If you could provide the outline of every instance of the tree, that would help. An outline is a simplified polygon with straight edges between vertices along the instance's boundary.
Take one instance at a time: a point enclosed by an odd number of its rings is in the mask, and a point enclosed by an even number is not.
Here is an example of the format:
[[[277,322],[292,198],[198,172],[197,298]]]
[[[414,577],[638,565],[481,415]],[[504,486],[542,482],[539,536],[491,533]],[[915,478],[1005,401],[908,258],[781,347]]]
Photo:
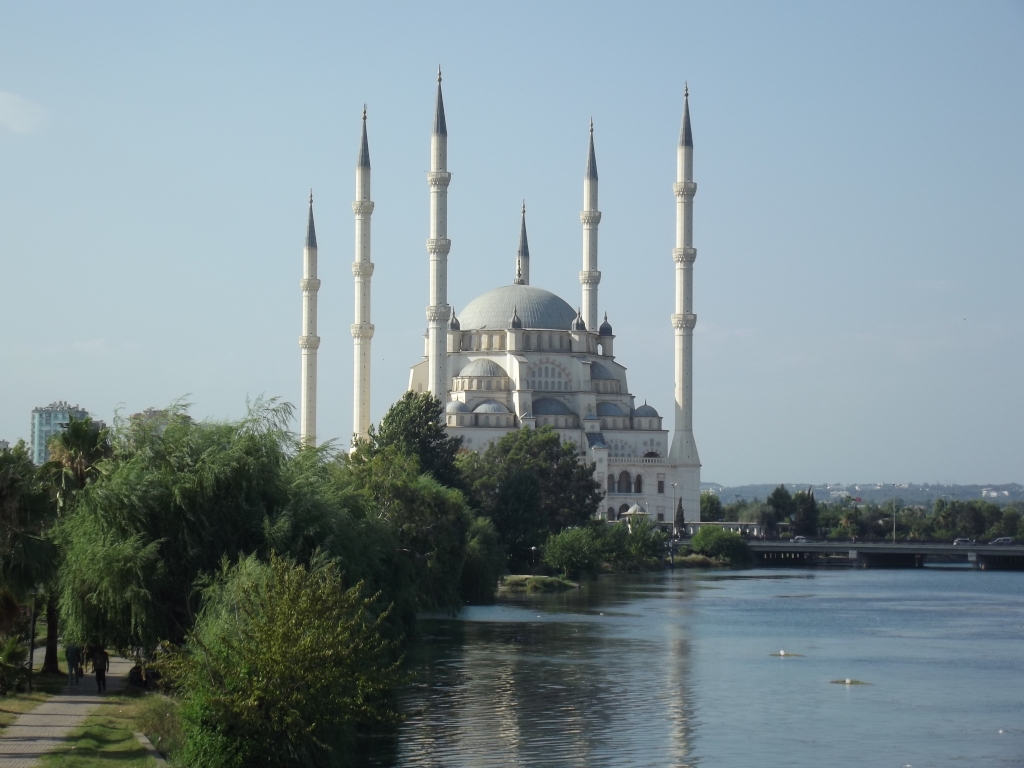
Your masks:
[[[42,473],[47,477],[53,492],[58,517],[70,513],[77,494],[99,475],[102,461],[110,456],[109,430],[98,427],[89,416],[80,420],[71,415],[68,423],[48,441],[50,460],[42,468]],[[46,639],[43,672],[59,673],[58,644],[59,627],[58,594],[57,584],[54,578],[45,584],[46,602]]]
[[[776,522],[781,522],[790,518],[795,512],[795,504],[791,495],[784,485],[780,485],[768,496],[767,503],[774,513]]]
[[[601,553],[600,546],[594,531],[588,527],[573,527],[549,536],[543,548],[543,562],[561,572],[565,578],[577,578],[583,576],[596,574],[601,562]]]
[[[514,569],[529,566],[532,547],[542,545],[548,536],[569,527],[583,525],[592,518],[603,496],[600,484],[593,477],[594,465],[581,462],[579,448],[569,443],[562,444],[559,435],[551,428],[546,426],[537,430],[525,428],[509,432],[482,454],[466,452],[460,454],[457,461],[465,479],[471,505],[479,510],[493,522]]]
[[[681,497],[677,501],[674,520],[675,527],[677,531],[682,531],[685,525],[685,515]]]
[[[362,451],[370,457],[390,447],[417,457],[421,471],[431,474],[438,483],[453,488],[462,488],[461,477],[454,461],[463,441],[448,434],[444,425],[444,405],[429,392],[415,393],[407,391],[388,411],[377,428],[371,425],[367,440],[356,442],[356,452]]]
[[[710,491],[702,491],[700,497],[700,521],[718,521],[722,520],[723,514],[723,507],[720,499],[717,494]]]
[[[205,590],[203,607],[184,652],[171,658],[165,667],[184,696],[180,711],[185,740],[183,763],[211,768],[241,768],[245,766],[336,766],[345,762],[357,724],[394,721],[386,696],[400,678],[394,648],[380,634],[384,616],[360,584],[347,588],[335,563],[316,561],[307,568],[272,555],[268,564],[250,555],[232,566],[222,565],[213,584]]]
[[[23,441],[19,441],[13,448],[0,451],[0,627],[10,631],[21,616],[21,604],[30,599],[34,600],[37,586],[49,580],[56,565],[57,550],[46,535],[56,517],[56,510]]]
[[[690,546],[695,553],[722,560],[736,567],[748,566],[752,560],[752,555],[748,544],[735,532],[725,530],[716,526],[707,525],[701,527],[697,533],[691,538]]]
[[[794,514],[793,519],[793,530],[795,534],[809,536],[817,535],[819,511],[812,488],[808,487],[807,491],[798,491],[793,497]]]

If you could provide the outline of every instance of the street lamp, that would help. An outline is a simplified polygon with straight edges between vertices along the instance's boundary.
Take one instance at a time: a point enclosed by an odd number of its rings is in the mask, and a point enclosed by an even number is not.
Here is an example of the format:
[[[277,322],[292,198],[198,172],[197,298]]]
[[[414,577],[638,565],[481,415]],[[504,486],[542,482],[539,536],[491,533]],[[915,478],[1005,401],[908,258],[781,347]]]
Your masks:
[[[673,489],[672,521],[672,526],[673,538],[677,537],[678,533],[676,527],[676,516],[677,512],[676,499],[676,490],[678,483],[674,481],[671,485]]]

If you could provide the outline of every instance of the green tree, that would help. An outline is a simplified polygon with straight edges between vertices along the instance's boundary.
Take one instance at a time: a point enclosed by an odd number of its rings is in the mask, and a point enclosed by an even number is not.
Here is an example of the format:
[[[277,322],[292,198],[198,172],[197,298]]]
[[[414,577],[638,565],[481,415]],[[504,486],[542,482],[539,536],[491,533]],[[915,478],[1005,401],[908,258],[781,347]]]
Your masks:
[[[82,491],[88,483],[96,479],[101,471],[102,462],[110,456],[111,449],[108,430],[99,428],[90,417],[79,419],[72,416],[60,432],[54,434],[48,442],[50,459],[40,470],[52,488],[58,517],[71,513],[76,495]],[[59,595],[55,569],[52,577],[44,584],[46,605],[46,639],[43,672],[60,673],[58,656],[59,614],[58,605]]]
[[[573,527],[549,536],[543,548],[543,562],[561,572],[565,578],[576,578],[596,574],[601,562],[601,546],[593,529],[589,527]]]
[[[749,545],[744,541],[738,533],[710,525],[701,527],[699,531],[693,536],[690,542],[691,548],[695,553],[722,560],[735,567],[746,567],[752,562],[752,556]]]
[[[685,525],[685,513],[681,497],[677,501],[674,520],[677,531],[682,531]]]
[[[710,491],[703,491],[700,495],[700,521],[721,521],[723,517],[723,506],[718,495]]]
[[[213,584],[205,590],[202,610],[183,653],[173,657],[165,666],[184,696],[180,712],[185,738],[183,764],[215,768],[245,768],[249,766],[335,766],[347,764],[356,725],[395,720],[386,699],[399,678],[394,646],[381,637],[382,614],[360,584],[347,588],[335,563],[316,561],[307,568],[273,556],[268,564],[248,556],[232,566],[222,565]]]
[[[490,520],[480,517],[474,517],[468,531],[465,556],[461,574],[460,598],[471,603],[487,603],[493,600],[499,582],[505,571],[505,556],[496,530]]]
[[[48,582],[56,566],[58,552],[46,534],[56,518],[56,509],[24,442],[20,440],[13,448],[0,451],[0,629],[10,632],[21,617],[21,607],[26,601],[35,599],[34,593],[38,585]]]
[[[482,454],[464,452],[458,456],[458,465],[466,480],[471,505],[492,520],[514,569],[527,567],[530,563],[531,546],[542,546],[548,536],[569,527],[583,525],[592,518],[603,496],[600,484],[593,477],[594,465],[581,462],[579,449],[569,443],[562,444],[559,435],[548,426],[537,430],[526,428],[509,432]]]
[[[795,513],[795,504],[792,496],[784,485],[780,485],[768,496],[767,501],[768,506],[772,509],[776,522],[780,522],[790,519]]]
[[[809,536],[816,536],[818,528],[819,510],[814,496],[813,489],[809,487],[806,491],[798,491],[792,498],[794,508],[793,523],[793,530],[795,534]]]
[[[461,438],[449,436],[444,425],[444,405],[429,392],[415,393],[407,391],[388,411],[377,428],[371,426],[367,440],[356,442],[356,451],[367,453],[370,457],[390,447],[417,457],[421,471],[428,473],[440,484],[454,488],[462,488],[462,480],[454,459],[461,448]]]

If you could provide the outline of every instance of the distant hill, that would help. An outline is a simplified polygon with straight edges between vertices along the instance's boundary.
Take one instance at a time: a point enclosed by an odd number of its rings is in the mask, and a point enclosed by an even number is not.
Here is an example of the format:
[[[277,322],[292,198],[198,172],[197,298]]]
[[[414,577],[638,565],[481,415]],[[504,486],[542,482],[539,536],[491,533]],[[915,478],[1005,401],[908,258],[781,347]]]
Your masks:
[[[1001,504],[1024,500],[1024,485],[1017,483],[998,485],[958,485],[912,484],[897,484],[895,494],[902,505],[930,505],[939,498],[964,501],[979,499]],[[830,501],[847,495],[867,503],[874,502],[882,505],[894,497],[893,485],[873,484],[810,484],[818,501]],[[701,484],[702,490],[714,491],[725,505],[739,500],[765,499],[778,484],[756,484],[731,487],[709,482]],[[791,492],[808,488],[809,484],[784,483]]]

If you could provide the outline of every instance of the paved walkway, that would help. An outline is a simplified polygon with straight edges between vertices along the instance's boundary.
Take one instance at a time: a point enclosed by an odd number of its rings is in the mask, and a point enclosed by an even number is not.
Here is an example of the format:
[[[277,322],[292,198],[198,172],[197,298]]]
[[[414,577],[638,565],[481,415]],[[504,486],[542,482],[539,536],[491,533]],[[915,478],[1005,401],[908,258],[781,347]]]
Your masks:
[[[86,674],[78,685],[65,687],[64,691],[48,700],[30,712],[21,715],[0,734],[0,768],[30,768],[35,765],[41,756],[57,748],[74,729],[80,726],[91,710],[104,701],[104,696],[96,692],[95,675]],[[112,693],[126,686],[128,672],[134,663],[118,657],[111,657],[110,670],[107,675],[107,690]]]

